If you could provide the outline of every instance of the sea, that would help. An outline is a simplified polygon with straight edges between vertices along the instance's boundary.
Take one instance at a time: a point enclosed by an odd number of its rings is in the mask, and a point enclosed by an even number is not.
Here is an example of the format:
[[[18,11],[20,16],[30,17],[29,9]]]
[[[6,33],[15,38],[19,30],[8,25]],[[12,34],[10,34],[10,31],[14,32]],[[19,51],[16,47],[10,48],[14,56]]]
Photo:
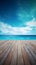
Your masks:
[[[36,40],[36,35],[0,35],[0,40]]]

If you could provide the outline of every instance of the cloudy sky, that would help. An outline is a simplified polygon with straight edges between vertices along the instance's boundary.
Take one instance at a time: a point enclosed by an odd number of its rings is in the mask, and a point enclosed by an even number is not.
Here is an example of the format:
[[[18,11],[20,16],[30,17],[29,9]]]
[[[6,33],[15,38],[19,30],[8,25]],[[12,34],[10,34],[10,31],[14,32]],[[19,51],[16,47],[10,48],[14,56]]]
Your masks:
[[[36,35],[36,0],[0,0],[0,35]]]

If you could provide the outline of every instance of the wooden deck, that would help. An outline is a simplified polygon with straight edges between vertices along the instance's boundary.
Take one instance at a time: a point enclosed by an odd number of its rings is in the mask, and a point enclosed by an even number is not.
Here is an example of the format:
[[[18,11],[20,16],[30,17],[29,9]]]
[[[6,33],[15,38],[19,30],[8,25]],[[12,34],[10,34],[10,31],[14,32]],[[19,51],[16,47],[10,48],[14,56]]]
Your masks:
[[[24,41],[20,40],[16,41],[15,40],[11,41],[10,40],[8,41],[0,41],[0,65],[36,65],[36,41]]]

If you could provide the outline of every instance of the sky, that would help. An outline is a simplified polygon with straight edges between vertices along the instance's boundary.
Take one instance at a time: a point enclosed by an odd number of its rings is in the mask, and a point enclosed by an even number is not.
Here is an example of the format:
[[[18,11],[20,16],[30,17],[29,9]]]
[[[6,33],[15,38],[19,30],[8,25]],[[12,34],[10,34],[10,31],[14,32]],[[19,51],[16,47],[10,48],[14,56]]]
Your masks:
[[[0,0],[0,35],[36,35],[36,0]]]

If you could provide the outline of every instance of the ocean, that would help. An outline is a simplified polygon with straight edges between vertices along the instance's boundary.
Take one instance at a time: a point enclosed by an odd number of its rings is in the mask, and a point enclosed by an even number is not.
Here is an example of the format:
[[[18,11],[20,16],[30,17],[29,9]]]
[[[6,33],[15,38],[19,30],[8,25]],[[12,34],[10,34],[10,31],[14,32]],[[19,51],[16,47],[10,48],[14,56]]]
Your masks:
[[[36,40],[36,35],[0,35],[0,40]]]

